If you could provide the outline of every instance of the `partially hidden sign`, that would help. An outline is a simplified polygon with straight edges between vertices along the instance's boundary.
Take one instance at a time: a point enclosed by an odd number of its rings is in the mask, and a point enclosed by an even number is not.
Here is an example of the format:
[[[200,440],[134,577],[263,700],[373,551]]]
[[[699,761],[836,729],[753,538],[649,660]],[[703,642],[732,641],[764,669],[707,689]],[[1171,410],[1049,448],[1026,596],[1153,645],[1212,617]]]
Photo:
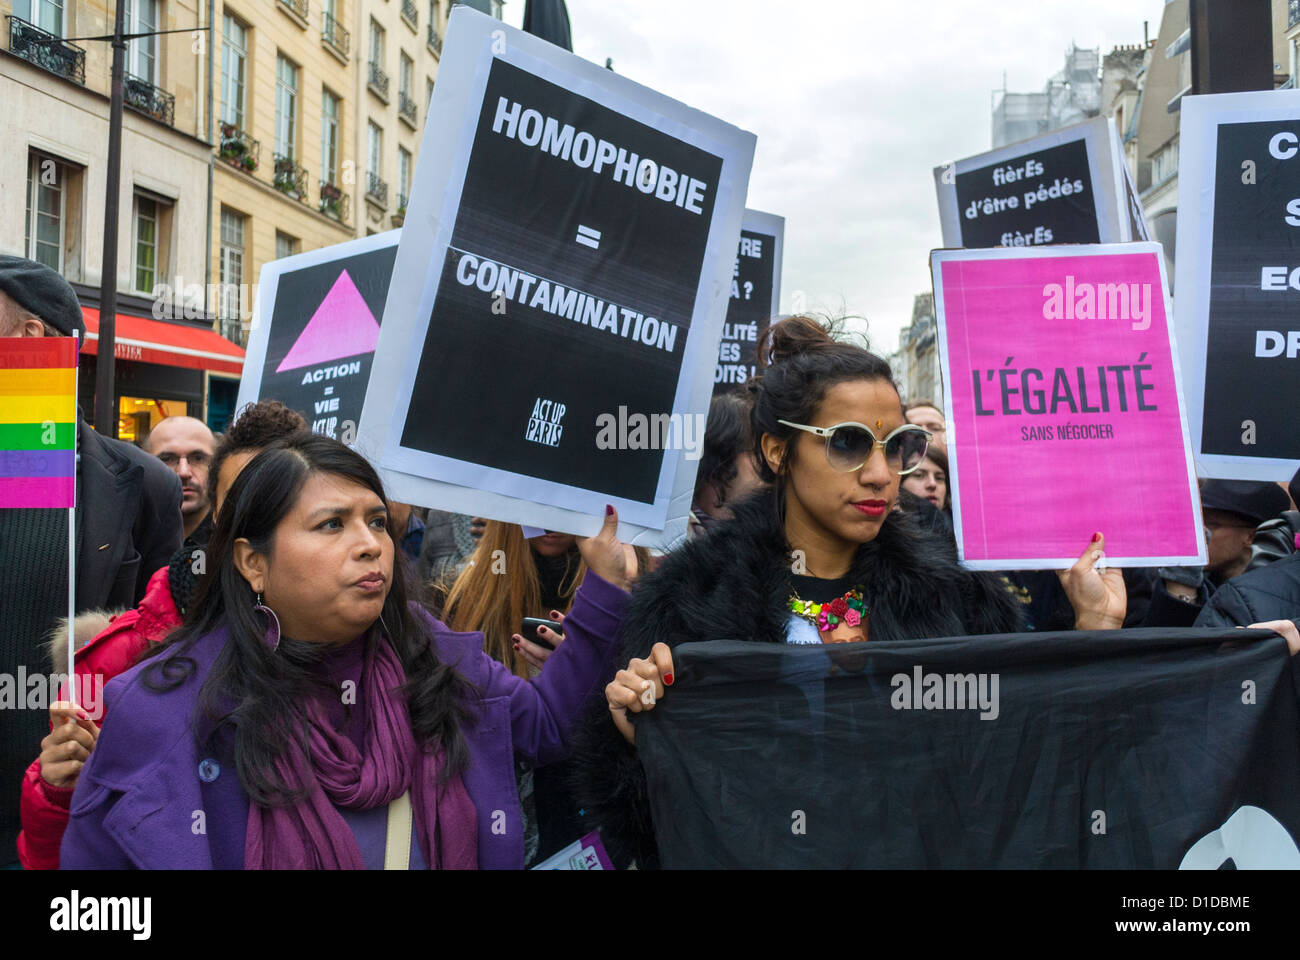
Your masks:
[[[731,285],[730,299],[719,349],[714,381],[714,395],[740,389],[757,376],[759,340],[778,313],[784,233],[784,217],[746,209]]]
[[[401,231],[392,231],[269,262],[262,269],[236,409],[262,398],[276,399],[302,414],[313,431],[352,443],[356,437]]]
[[[1140,211],[1121,210],[1121,197],[1127,206],[1126,170],[1114,122],[1100,117],[938,167],[934,171],[945,246],[970,248],[1017,247],[1086,243],[1106,243],[1145,239],[1146,227]]]
[[[1107,561],[1117,566],[1204,565],[1206,555],[1160,246],[1148,242],[1019,250],[934,251],[931,258],[945,397],[955,529],[961,558],[973,569],[1064,568],[1074,563],[1098,530],[1105,535]]]
[[[1300,466],[1300,92],[1291,90],[1188,97],[1183,99],[1175,299],[1194,447],[1201,472],[1207,476],[1265,481],[1289,479]]]

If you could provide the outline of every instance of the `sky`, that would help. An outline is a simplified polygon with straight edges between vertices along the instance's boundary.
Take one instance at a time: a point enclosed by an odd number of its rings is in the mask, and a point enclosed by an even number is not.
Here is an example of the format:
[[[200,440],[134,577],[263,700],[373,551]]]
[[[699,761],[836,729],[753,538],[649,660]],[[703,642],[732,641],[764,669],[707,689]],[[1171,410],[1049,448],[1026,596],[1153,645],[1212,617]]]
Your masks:
[[[746,206],[786,217],[781,306],[786,313],[799,292],[808,310],[862,317],[872,349],[887,354],[896,349],[899,330],[910,322],[913,297],[929,290],[928,253],[942,243],[932,174],[934,166],[990,149],[991,92],[1004,84],[1014,92],[1039,91],[1062,64],[1071,42],[1108,52],[1116,45],[1141,44],[1145,19],[1153,39],[1159,30],[1164,0],[915,0],[903,3],[862,0],[834,3],[796,3],[773,0],[567,0],[576,54],[602,65],[611,57],[616,72],[755,134],[758,140]],[[520,27],[526,0],[507,0],[503,19]]]

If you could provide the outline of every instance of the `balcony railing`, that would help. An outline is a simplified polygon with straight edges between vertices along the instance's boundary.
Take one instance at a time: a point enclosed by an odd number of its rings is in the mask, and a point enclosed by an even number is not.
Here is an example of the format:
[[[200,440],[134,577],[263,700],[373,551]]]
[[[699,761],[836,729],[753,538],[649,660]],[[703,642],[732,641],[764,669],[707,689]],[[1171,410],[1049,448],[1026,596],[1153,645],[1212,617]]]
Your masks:
[[[367,186],[366,193],[367,199],[372,201],[384,207],[387,207],[388,191],[388,184],[375,174],[369,173],[367,176]]]
[[[342,223],[346,223],[350,216],[350,195],[344,192],[340,188],[329,182],[321,182],[320,187],[320,212]]]
[[[133,76],[126,76],[124,80],[123,96],[125,105],[170,126],[174,123],[174,95],[166,92],[144,80]]]
[[[375,61],[369,61],[369,87],[387,103],[389,95],[389,77]]]
[[[348,56],[350,47],[350,34],[330,13],[322,11],[322,41],[331,47],[345,58]]]
[[[222,122],[219,146],[219,157],[232,165],[251,173],[259,166],[260,142],[233,124]]]
[[[417,124],[417,107],[415,102],[406,92],[399,92],[399,114],[413,126]]]
[[[438,33],[435,24],[430,23],[427,28],[427,42],[429,47],[440,57],[442,46],[442,39]],[[1300,2],[1300,0],[1292,0],[1293,3]]]
[[[418,12],[413,0],[402,0],[401,13],[402,17],[414,28],[418,25]]]
[[[403,193],[398,193],[397,210],[396,212],[399,217],[404,217],[407,209],[409,198],[407,194]]]
[[[273,186],[293,199],[306,202],[308,186],[308,176],[304,167],[298,164],[290,157],[275,155],[274,160],[275,164]]]
[[[50,72],[83,85],[85,81],[85,50],[58,37],[18,17],[10,16],[10,52]]]
[[[309,0],[278,0],[283,6],[303,20],[307,20],[309,15]]]

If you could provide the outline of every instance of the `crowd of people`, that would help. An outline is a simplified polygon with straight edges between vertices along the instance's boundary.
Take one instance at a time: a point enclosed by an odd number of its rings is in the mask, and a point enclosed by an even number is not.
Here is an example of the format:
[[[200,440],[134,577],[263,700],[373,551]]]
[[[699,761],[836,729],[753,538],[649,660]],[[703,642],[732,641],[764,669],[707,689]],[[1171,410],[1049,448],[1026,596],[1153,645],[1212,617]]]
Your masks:
[[[310,433],[301,415],[269,398],[245,407],[220,437],[189,416],[162,419],[138,448],[78,424],[77,617],[62,622],[67,511],[0,510],[0,590],[8,616],[0,647],[0,672],[49,672],[106,684],[101,702],[61,700],[45,711],[21,711],[0,733],[0,863],[49,868],[525,868],[596,830],[616,866],[656,867],[658,858],[636,741],[636,716],[671,694],[676,647],[709,640],[810,644],[1137,626],[1264,626],[1300,651],[1300,474],[1284,485],[1210,480],[1200,489],[1210,562],[1202,568],[1105,568],[1105,530],[1079,545],[1079,560],[1067,571],[970,572],[957,559],[943,411],[926,399],[903,403],[887,362],[812,318],[795,316],[773,324],[761,343],[761,377],[712,401],[686,536],[658,553],[619,542],[614,507],[591,538],[550,531],[530,539],[520,526],[392,502],[368,460],[342,443]],[[30,261],[0,257],[0,337],[83,335],[77,297],[59,275]]]

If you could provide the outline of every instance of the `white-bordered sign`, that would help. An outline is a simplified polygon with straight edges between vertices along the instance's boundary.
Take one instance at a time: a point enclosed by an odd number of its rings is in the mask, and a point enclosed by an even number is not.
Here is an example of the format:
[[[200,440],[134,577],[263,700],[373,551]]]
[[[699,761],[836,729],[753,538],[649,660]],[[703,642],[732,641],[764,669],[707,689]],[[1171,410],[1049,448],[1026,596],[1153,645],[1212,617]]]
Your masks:
[[[378,464],[395,499],[577,534],[593,533],[610,503],[619,508],[623,539],[650,545],[670,541],[685,528],[697,462],[685,456],[708,407],[755,141],[750,134],[460,5],[454,9],[424,136],[358,437],[358,448]],[[651,423],[649,431],[606,430],[639,414]]]
[[[714,394],[740,389],[757,375],[759,340],[779,311],[785,218],[746,208],[733,275],[728,309],[717,360]]]
[[[948,431],[949,474],[959,555],[971,569],[1059,569],[1071,566],[1099,531],[1104,535],[1107,561],[1117,566],[1204,565],[1206,555],[1161,244],[1149,242],[1014,249],[936,250],[931,259]]]
[[[1122,242],[1137,239],[1129,215],[1121,215],[1119,199],[1125,196],[1124,169],[1115,123],[1108,118],[1097,118],[938,167],[934,169],[944,245],[953,248],[1029,247],[1053,244]]]
[[[1300,468],[1300,90],[1188,96],[1182,99],[1175,302],[1194,451],[1202,474],[1211,477],[1265,481],[1287,480]]]
[[[262,267],[236,409],[263,398],[277,399],[303,415],[314,432],[352,442],[356,437],[398,243],[402,232],[395,230],[268,262]]]

